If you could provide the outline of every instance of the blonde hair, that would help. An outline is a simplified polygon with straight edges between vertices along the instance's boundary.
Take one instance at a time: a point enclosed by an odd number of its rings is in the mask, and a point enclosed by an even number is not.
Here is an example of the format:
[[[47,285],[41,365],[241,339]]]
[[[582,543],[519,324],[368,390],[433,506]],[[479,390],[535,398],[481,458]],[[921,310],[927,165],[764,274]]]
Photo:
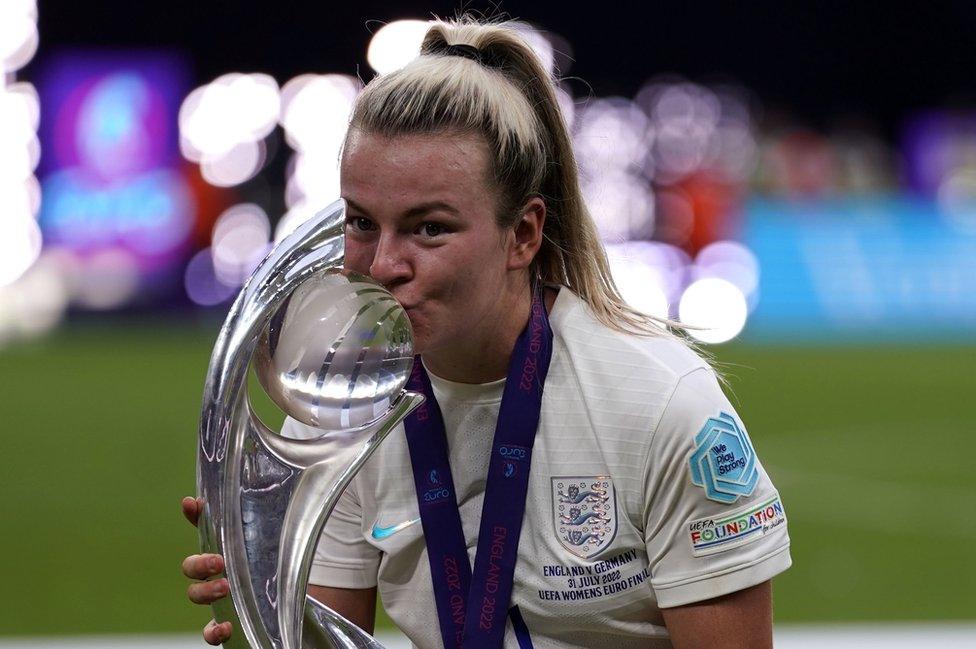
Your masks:
[[[352,113],[351,128],[388,137],[453,131],[482,135],[491,151],[490,175],[501,196],[497,223],[502,227],[514,226],[526,201],[535,195],[544,198],[547,208],[542,244],[530,271],[544,282],[567,286],[588,304],[598,321],[616,330],[649,335],[669,335],[676,323],[638,312],[625,303],[612,279],[606,254],[579,187],[578,171],[570,136],[557,101],[555,81],[514,27],[506,23],[485,24],[469,17],[435,22],[425,36],[419,57],[401,69],[374,79],[362,92]]]

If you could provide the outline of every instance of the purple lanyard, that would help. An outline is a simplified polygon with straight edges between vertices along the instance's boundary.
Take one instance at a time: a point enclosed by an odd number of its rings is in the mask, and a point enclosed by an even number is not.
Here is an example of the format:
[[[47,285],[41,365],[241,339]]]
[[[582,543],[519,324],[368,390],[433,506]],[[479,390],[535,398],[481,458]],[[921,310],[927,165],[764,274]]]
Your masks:
[[[529,321],[516,342],[510,362],[490,458],[473,575],[468,556],[450,467],[445,427],[427,375],[418,358],[407,387],[425,395],[426,401],[404,421],[422,524],[424,531],[441,634],[445,649],[495,649],[502,646],[525,506],[532,449],[540,415],[543,387],[551,359],[553,335],[539,290],[534,293]]]

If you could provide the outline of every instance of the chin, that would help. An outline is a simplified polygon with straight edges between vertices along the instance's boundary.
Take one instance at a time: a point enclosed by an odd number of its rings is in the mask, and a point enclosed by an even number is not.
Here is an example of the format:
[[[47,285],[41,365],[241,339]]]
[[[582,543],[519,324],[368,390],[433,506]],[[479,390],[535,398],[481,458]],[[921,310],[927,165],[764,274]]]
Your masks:
[[[428,337],[422,326],[412,318],[410,318],[411,324],[413,340],[413,350],[415,355],[423,354],[427,347]]]
[[[408,309],[407,314],[412,330],[414,354],[419,355],[430,353],[447,345],[452,340],[451,329],[447,328],[444,321],[432,320],[427,313],[422,313],[414,309]]]
[[[413,335],[413,350],[415,355],[420,355],[432,353],[438,349],[443,345],[443,341],[431,336],[431,332],[422,326],[414,326]]]

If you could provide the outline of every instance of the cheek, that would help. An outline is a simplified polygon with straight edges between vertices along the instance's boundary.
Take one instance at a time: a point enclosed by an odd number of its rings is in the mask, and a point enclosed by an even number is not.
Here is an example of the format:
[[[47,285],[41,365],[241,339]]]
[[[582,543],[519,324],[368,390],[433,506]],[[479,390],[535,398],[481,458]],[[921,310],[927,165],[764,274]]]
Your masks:
[[[365,245],[360,242],[356,242],[352,239],[347,237],[345,241],[344,270],[356,272],[368,276],[374,255],[374,247]]]

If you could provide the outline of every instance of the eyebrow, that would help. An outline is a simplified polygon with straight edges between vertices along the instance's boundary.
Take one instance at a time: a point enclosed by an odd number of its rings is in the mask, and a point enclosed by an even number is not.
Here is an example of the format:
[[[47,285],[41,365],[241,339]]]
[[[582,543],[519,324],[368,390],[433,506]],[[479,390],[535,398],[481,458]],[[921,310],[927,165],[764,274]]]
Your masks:
[[[402,214],[401,218],[408,219],[414,219],[425,215],[434,211],[442,211],[447,212],[456,216],[460,216],[460,212],[453,206],[442,201],[430,201],[412,207]],[[350,199],[345,199],[347,204],[356,210],[365,214],[370,212]]]

